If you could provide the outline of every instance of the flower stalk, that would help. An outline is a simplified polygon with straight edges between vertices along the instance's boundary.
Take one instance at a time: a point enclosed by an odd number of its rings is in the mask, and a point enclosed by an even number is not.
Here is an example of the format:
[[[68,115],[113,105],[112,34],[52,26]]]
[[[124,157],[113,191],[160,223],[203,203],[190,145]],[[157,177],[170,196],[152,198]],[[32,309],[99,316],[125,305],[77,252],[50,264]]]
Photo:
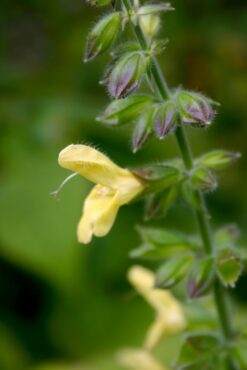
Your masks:
[[[220,284],[218,280],[215,281],[213,289],[215,304],[223,337],[226,345],[233,339],[234,333],[232,326],[230,315],[228,311],[228,305],[224,289]],[[214,253],[214,247],[212,239],[212,234],[207,207],[203,194],[199,190],[195,190],[194,193],[195,197],[198,201],[200,208],[194,211],[200,235],[203,242],[204,250],[207,255]],[[182,125],[179,125],[176,130],[175,133],[178,144],[186,169],[190,171],[193,167],[193,157],[191,148],[185,131]],[[162,98],[165,100],[170,97],[170,90],[156,58],[152,57],[153,66],[152,71],[152,75],[156,85],[157,90]],[[144,35],[139,25],[132,25],[133,30],[138,41],[143,49],[147,50],[148,46]],[[131,9],[131,4],[129,0],[122,0],[128,13]],[[233,370],[236,369],[230,358],[227,358],[229,370]]]

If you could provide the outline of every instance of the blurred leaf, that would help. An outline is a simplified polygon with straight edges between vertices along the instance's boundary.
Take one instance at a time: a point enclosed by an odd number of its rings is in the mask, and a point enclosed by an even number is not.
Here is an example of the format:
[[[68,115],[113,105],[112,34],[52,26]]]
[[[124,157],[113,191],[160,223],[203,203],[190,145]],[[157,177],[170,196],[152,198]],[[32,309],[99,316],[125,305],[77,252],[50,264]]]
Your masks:
[[[146,198],[144,214],[144,218],[146,222],[147,221],[153,218],[158,218],[165,217],[170,208],[173,204],[177,196],[178,191],[176,186],[172,186],[165,191],[161,193],[155,194],[155,193],[150,195]]]
[[[139,226],[137,229],[141,238],[144,242],[150,243],[157,247],[162,246],[182,246],[189,247],[190,243],[187,236],[185,236],[178,232],[173,231],[169,231],[164,229],[149,227],[143,227]]]
[[[130,252],[130,257],[137,258],[154,259],[154,260],[171,256],[175,253],[180,253],[188,251],[192,247],[196,247],[188,238],[179,233],[169,231],[162,229],[155,228],[149,227],[140,227],[140,225],[137,229],[142,239],[143,243],[140,247],[135,249]]]
[[[247,367],[247,340],[241,338],[237,340],[232,347],[231,352],[233,356],[234,359],[238,365],[240,369],[246,369]]]
[[[131,258],[140,258],[150,260],[155,260],[160,261],[161,259],[170,257],[174,255],[174,253],[183,253],[187,251],[188,251],[188,247],[182,246],[171,245],[171,246],[164,245],[164,246],[155,247],[152,245],[148,244],[144,244],[139,247],[135,249],[132,250],[129,254]]]
[[[201,369],[205,370],[212,369],[211,362],[213,355],[219,351],[221,345],[219,339],[215,334],[207,333],[198,334],[194,333],[192,334],[188,334],[182,346],[176,365],[176,369],[181,370],[192,370]]]
[[[172,287],[181,281],[187,273],[192,263],[193,259],[193,257],[184,255],[185,256],[177,256],[172,258],[168,260],[164,263],[162,265],[158,270],[156,274],[156,276],[155,287],[164,289],[168,289]]]
[[[219,229],[215,234],[215,241],[217,245],[221,247],[234,246],[239,238],[240,234],[240,232],[236,224],[229,224]]]
[[[26,369],[30,360],[29,355],[26,350],[23,343],[21,343],[14,333],[9,330],[9,329],[2,324],[0,326],[0,368],[5,370],[22,369]]]

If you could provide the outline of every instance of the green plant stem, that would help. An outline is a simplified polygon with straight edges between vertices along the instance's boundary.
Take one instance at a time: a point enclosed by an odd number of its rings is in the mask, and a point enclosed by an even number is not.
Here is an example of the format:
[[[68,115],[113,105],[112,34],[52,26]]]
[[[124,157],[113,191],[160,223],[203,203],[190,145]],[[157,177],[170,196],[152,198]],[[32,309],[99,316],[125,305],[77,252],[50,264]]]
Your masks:
[[[199,230],[206,254],[211,255],[214,251],[214,247],[212,238],[212,234],[206,203],[203,194],[199,191],[195,189],[194,194],[198,202],[199,206],[195,211],[196,218]],[[214,285],[214,298],[220,325],[222,334],[226,344],[233,338],[233,332],[224,289],[221,285],[218,279],[217,279]],[[193,157],[191,148],[185,131],[182,125],[179,125],[176,130],[176,137],[186,169],[190,171],[193,167]],[[163,74],[155,57],[152,57],[153,64],[152,75],[159,93],[164,100],[170,97],[170,90]],[[147,43],[139,24],[132,26],[137,39],[144,50],[148,49]],[[123,0],[124,5],[129,14],[131,11],[131,4],[129,0]],[[236,369],[230,359],[228,359],[229,369]]]

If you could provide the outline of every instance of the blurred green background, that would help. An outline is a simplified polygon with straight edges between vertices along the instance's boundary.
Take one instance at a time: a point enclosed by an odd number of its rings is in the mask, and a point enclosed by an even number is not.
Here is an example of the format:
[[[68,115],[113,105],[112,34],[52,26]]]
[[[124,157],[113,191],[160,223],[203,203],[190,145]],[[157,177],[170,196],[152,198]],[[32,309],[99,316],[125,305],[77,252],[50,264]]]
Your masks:
[[[125,345],[139,345],[154,313],[141,299],[135,296],[125,279],[126,272],[131,262],[128,257],[129,250],[138,245],[139,241],[133,225],[142,222],[142,204],[140,203],[122,209],[112,231],[106,238],[96,240],[89,246],[78,245],[75,232],[83,201],[91,185],[78,176],[64,188],[57,201],[49,195],[69,173],[57,166],[57,152],[70,143],[90,143],[100,148],[119,164],[126,166],[170,158],[179,154],[175,139],[171,135],[165,142],[151,141],[138,155],[132,156],[130,148],[130,127],[114,130],[95,122],[95,116],[99,114],[108,102],[107,94],[98,84],[108,57],[101,57],[92,64],[83,65],[81,60],[87,32],[103,11],[88,6],[81,0],[11,0],[1,0],[0,11],[0,87],[1,91],[0,112],[0,164],[1,170],[0,193],[1,214],[0,221],[0,370],[33,369],[37,370],[70,369],[102,370],[119,369],[113,360],[115,351]],[[247,81],[246,66],[247,54],[246,41],[247,9],[245,0],[186,0],[172,1],[177,10],[165,16],[162,33],[171,40],[160,60],[170,86],[182,85],[205,93],[222,104],[214,125],[207,131],[189,130],[195,154],[217,148],[242,151],[243,158],[220,178],[220,189],[208,197],[214,228],[235,220],[242,229],[241,244],[247,245],[247,199],[246,194],[247,172],[246,142],[247,138]],[[194,232],[194,221],[189,209],[181,202],[161,224],[189,232]],[[243,303],[247,301],[246,285],[247,277],[243,276],[238,285],[235,298]]]

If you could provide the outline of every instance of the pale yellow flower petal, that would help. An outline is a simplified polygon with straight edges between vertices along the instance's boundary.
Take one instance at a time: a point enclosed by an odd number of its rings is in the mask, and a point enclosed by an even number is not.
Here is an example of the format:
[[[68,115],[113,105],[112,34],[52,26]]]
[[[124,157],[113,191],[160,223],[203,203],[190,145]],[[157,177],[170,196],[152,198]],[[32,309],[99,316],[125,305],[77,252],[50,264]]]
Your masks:
[[[78,238],[79,242],[86,244],[90,242],[93,235],[100,237],[106,235],[111,228],[115,220],[119,207],[118,198],[118,194],[110,189],[106,187],[100,185],[96,185],[90,193],[85,201],[83,209],[83,215],[79,223],[77,231]]]
[[[146,341],[146,345],[150,348],[156,345],[162,336],[168,334],[176,333],[184,329],[185,325],[185,318],[183,312],[182,307],[172,294],[167,290],[163,290],[154,288],[155,277],[153,273],[144,267],[138,266],[132,266],[128,273],[128,278],[130,282],[135,288],[155,310],[157,317],[154,323],[149,330]]]
[[[166,334],[167,334],[167,323],[162,320],[156,319],[151,325],[149,329],[148,330],[145,341],[144,347],[148,349],[149,350],[153,349],[159,342],[162,337]]]
[[[83,214],[78,226],[77,233],[79,242],[86,244],[90,242],[93,235],[100,236],[106,235],[110,230],[115,219],[120,206],[128,203],[144,190],[144,185],[131,171],[121,168],[111,161],[108,157],[91,147],[84,145],[70,145],[60,152],[58,160],[60,165],[65,168],[69,169],[83,176],[97,185],[94,188],[87,198],[83,208]]]
[[[128,189],[134,189],[137,193],[141,191],[143,187],[135,176],[127,169],[123,169],[110,160],[107,156],[92,147],[84,145],[75,145],[71,144],[60,152],[58,160],[60,166],[76,172],[96,184],[100,184],[115,189],[123,188],[128,194]]]
[[[154,358],[148,351],[141,349],[127,349],[120,351],[117,357],[120,364],[131,370],[168,370],[168,369],[164,367],[158,362]]]

